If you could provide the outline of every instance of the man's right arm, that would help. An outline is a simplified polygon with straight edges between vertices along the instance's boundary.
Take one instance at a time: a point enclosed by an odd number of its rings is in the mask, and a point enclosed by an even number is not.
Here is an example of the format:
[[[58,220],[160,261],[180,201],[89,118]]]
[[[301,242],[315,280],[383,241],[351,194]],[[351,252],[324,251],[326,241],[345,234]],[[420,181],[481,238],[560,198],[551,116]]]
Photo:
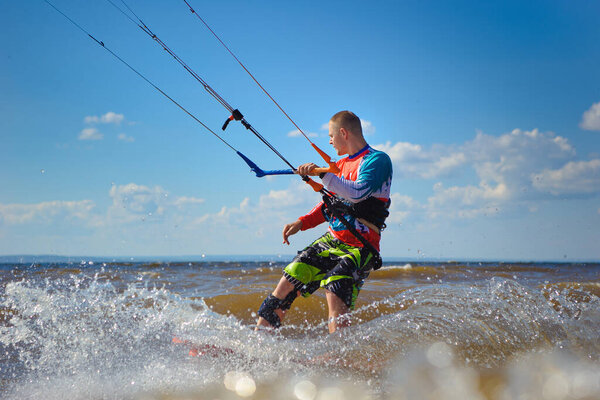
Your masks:
[[[283,236],[283,243],[288,245],[290,244],[288,238],[302,229],[302,221],[299,219],[295,221],[284,226],[282,234]]]
[[[305,215],[300,217],[299,219],[302,223],[302,231],[307,230],[317,226],[326,221],[323,209],[324,205],[322,201],[321,201],[308,213]]]
[[[283,234],[283,243],[290,245],[288,238],[299,231],[302,230],[302,231],[310,229],[326,221],[325,216],[323,212],[323,202],[320,202],[307,214],[298,218],[299,219],[284,226],[282,234]]]

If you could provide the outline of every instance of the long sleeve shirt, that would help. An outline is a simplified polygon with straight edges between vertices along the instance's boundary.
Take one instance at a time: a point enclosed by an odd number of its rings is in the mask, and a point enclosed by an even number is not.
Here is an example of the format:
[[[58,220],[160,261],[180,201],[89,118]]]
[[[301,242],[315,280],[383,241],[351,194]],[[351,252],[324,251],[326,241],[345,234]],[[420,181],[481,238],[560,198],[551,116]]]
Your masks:
[[[389,201],[392,176],[392,164],[389,156],[385,153],[374,149],[367,145],[357,153],[343,158],[336,163],[340,170],[338,174],[328,173],[322,178],[324,186],[339,197],[350,203],[357,203],[371,197],[375,197],[385,202]],[[363,247],[362,243],[336,218],[328,216],[324,211],[324,205],[321,201],[309,213],[299,218],[302,222],[302,230],[310,229],[326,221],[330,222],[328,229],[333,236],[347,244],[357,247]],[[355,226],[356,230],[379,251],[380,233],[366,226],[349,214],[344,214],[343,217]]]

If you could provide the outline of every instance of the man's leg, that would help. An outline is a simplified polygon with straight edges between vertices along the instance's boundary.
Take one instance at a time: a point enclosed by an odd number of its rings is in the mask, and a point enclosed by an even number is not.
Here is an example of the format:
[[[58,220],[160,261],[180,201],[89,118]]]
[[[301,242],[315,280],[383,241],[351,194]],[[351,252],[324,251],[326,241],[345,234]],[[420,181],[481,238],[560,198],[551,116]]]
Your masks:
[[[371,268],[368,264],[373,258],[368,254],[364,254],[362,249],[345,245],[338,248],[342,251],[338,253],[341,258],[336,266],[328,272],[326,276],[321,282],[321,287],[325,287],[329,313],[329,318],[328,322],[329,332],[332,333],[341,328],[349,326],[351,323],[348,313],[354,309],[356,299],[365,280],[368,276]]]
[[[288,281],[285,277],[282,277],[272,295],[278,300],[282,301],[288,297],[294,289],[294,285]],[[261,310],[265,313],[269,313],[274,312],[278,318],[280,324],[283,319],[286,311],[278,307],[277,301],[272,302],[272,306],[270,306],[267,302],[269,298],[261,305]],[[268,328],[274,328],[279,326],[275,326],[262,316],[260,316],[261,312],[259,309],[259,316],[255,330],[259,330],[261,327]],[[266,317],[272,320],[273,316],[268,316]],[[269,307],[275,307],[275,308],[269,310]]]
[[[350,311],[347,305],[334,293],[326,289],[326,296],[329,312],[329,316],[328,323],[329,333],[332,333],[341,328],[346,327],[350,325],[350,318],[343,318],[342,316],[346,314]]]
[[[258,312],[259,318],[257,322],[257,330],[261,327],[269,327],[278,328],[285,313],[290,307],[294,300],[299,296],[308,297],[319,288],[321,280],[327,271],[335,265],[335,260],[324,254],[329,247],[331,239],[331,235],[326,233],[298,254],[283,270],[283,276],[279,282],[274,292],[267,297],[260,307]]]

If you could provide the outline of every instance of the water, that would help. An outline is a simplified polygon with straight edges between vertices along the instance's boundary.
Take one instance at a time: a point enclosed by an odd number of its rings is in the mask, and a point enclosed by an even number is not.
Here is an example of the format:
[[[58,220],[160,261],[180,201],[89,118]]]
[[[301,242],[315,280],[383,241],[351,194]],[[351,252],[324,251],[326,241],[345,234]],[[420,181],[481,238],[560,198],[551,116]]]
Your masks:
[[[357,399],[600,399],[600,264],[514,263],[386,263],[382,269],[372,273],[359,296],[351,327],[329,336],[327,332],[325,297],[321,290],[308,299],[297,299],[278,334],[253,331],[258,306],[280,278],[283,263],[261,262],[148,263],[95,263],[26,265],[0,264],[0,397],[10,399],[265,399],[326,400]],[[225,349],[197,357],[189,356],[190,345],[172,343],[174,336],[201,346],[207,345]]]

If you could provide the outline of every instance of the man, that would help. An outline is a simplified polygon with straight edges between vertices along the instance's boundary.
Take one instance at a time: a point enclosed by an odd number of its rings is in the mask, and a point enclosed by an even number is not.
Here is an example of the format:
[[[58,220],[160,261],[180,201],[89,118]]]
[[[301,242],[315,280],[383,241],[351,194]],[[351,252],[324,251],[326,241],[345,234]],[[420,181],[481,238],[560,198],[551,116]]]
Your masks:
[[[342,317],[354,308],[356,298],[371,269],[380,267],[379,253],[380,230],[385,227],[384,221],[388,214],[392,173],[391,159],[385,153],[372,149],[364,139],[360,119],[350,111],[342,111],[335,114],[329,122],[329,141],[339,156],[349,155],[336,163],[340,171],[336,174],[328,173],[319,175],[326,189],[336,194],[346,205],[337,213],[329,210],[322,201],[308,213],[283,228],[283,242],[289,245],[289,237],[301,230],[308,230],[328,220],[329,224],[328,232],[298,254],[290,264],[285,267],[282,277],[273,293],[266,298],[259,309],[257,328],[264,327],[278,328],[286,312],[298,295],[307,297],[320,287],[325,287],[329,313],[329,332],[333,333],[338,329],[349,325],[349,319]],[[298,167],[297,174],[317,176],[312,170],[318,166],[311,162]],[[338,217],[342,217],[349,222],[344,224]],[[348,223],[353,229],[348,228]]]

